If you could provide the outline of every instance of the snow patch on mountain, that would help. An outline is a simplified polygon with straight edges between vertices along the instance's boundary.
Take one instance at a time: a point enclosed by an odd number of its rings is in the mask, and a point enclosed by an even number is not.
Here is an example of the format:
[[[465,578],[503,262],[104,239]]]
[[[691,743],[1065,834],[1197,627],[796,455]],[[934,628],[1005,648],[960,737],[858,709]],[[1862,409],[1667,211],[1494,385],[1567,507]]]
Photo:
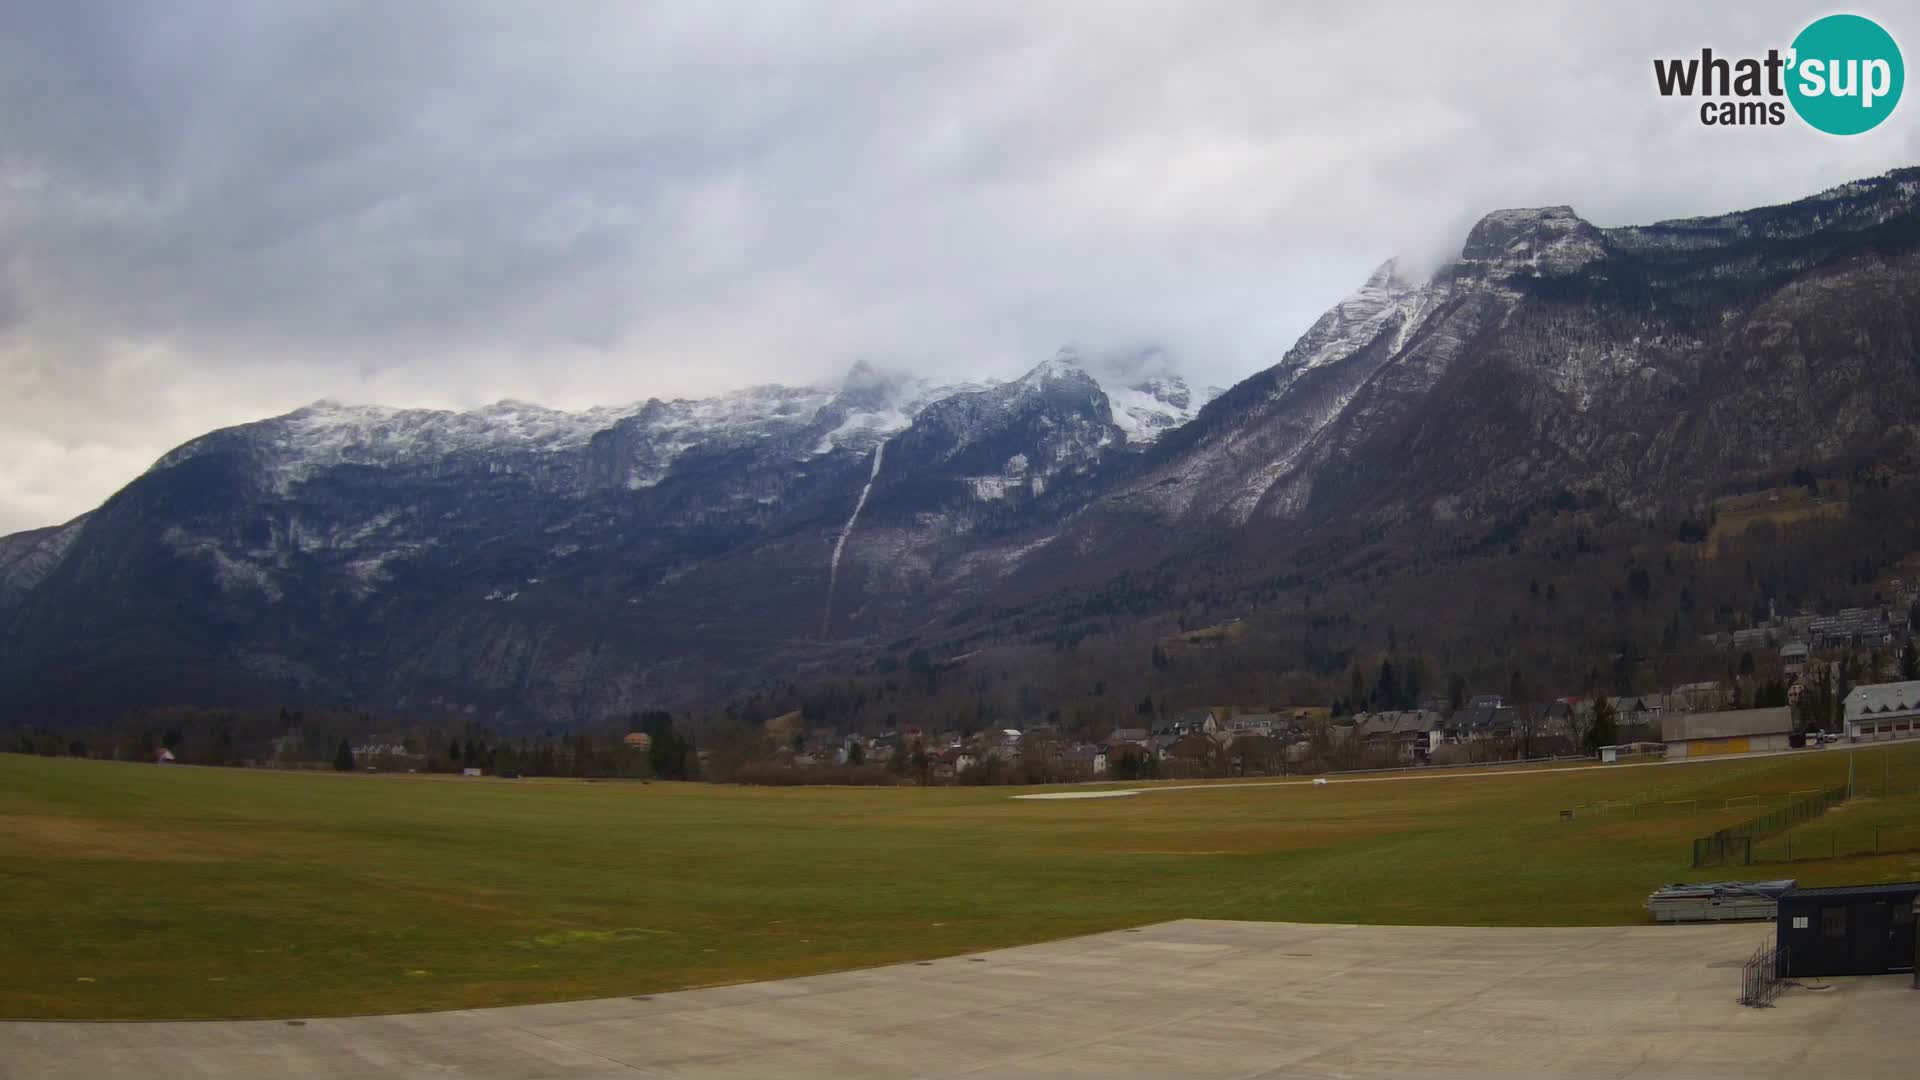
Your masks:
[[[833,599],[844,549],[868,500],[875,482],[878,478],[883,464],[886,445],[884,440],[875,446],[868,478],[861,490],[850,515],[836,541],[830,556],[828,585],[822,614],[821,635],[824,639],[829,634]]]
[[[214,580],[224,592],[231,594],[258,592],[270,603],[278,603],[284,596],[269,567],[248,557],[237,557],[225,551],[216,539],[194,535],[175,525],[161,535],[162,542],[182,557],[203,561],[210,569]]]
[[[822,417],[841,416],[839,424],[824,432],[811,449],[816,456],[844,449],[862,454],[911,425],[915,416],[929,404],[960,393],[976,392],[992,384],[971,383],[943,383],[911,375],[878,375],[866,364],[856,364],[831,403],[822,410]]]
[[[797,461],[847,452],[864,455],[912,425],[930,409],[964,399],[988,413],[1023,408],[1028,393],[1102,392],[1109,400],[1113,422],[1129,445],[1142,445],[1190,419],[1206,401],[1155,357],[1152,369],[1103,362],[1097,377],[1071,347],[1012,382],[945,382],[857,363],[838,384],[801,387],[762,385],[708,398],[659,400],[569,412],[511,399],[468,411],[408,409],[323,400],[287,414],[200,437],[162,456],[150,471],[166,469],[215,450],[243,450],[265,489],[283,496],[321,471],[342,466],[386,468],[477,468],[497,477],[532,475],[537,483],[563,484],[602,434],[618,433],[611,477],[598,465],[594,474],[634,492],[657,486],[689,452],[804,439],[790,451]],[[1087,445],[1065,439],[1061,449],[1096,451],[1114,441],[1109,436]]]
[[[966,481],[974,499],[986,502],[1003,500],[1011,489],[1025,486],[1027,482],[1024,478],[1001,476],[968,477]]]
[[[279,446],[314,464],[348,463],[377,465],[505,448],[554,451],[578,447],[632,409],[604,408],[573,414],[519,401],[503,401],[468,412],[396,409],[379,406],[351,406],[324,400],[282,418],[275,435]]]
[[[885,412],[867,412],[853,413],[838,426],[822,435],[813,448],[814,455],[828,454],[844,445],[849,449],[857,449],[860,442],[869,439],[882,440],[887,436],[905,428],[911,423],[911,415],[901,410],[890,410]]]
[[[1157,350],[1086,357],[1071,345],[1027,375],[1025,381],[1037,385],[1048,379],[1082,377],[1092,380],[1108,399],[1114,425],[1124,433],[1128,446],[1144,446],[1192,419],[1204,405],[1223,392],[1214,386],[1195,393],[1165,355]]]
[[[1462,250],[1462,263],[1478,264],[1491,276],[1510,276],[1518,273],[1563,275],[1606,256],[1602,233],[1567,206],[1541,208],[1497,210],[1486,215],[1470,232]]]
[[[1341,361],[1377,340],[1390,324],[1400,331],[1415,323],[1426,306],[1425,289],[1404,276],[1398,259],[1390,259],[1375,270],[1361,287],[1323,314],[1288,351],[1279,364],[1275,398],[1285,393],[1304,373]]]
[[[391,581],[395,564],[417,557],[435,545],[425,541],[414,541],[371,552],[363,557],[348,560],[343,566],[358,595],[363,598],[377,592],[380,587]]]
[[[80,534],[90,515],[83,514],[62,526],[34,530],[0,537],[0,604],[22,595],[34,587],[57,567]]]
[[[1217,388],[1201,395],[1192,392],[1180,376],[1173,375],[1149,379],[1130,385],[1103,385],[1110,402],[1114,421],[1126,434],[1128,442],[1136,445],[1150,443],[1169,431],[1191,420],[1205,404],[1218,394]]]

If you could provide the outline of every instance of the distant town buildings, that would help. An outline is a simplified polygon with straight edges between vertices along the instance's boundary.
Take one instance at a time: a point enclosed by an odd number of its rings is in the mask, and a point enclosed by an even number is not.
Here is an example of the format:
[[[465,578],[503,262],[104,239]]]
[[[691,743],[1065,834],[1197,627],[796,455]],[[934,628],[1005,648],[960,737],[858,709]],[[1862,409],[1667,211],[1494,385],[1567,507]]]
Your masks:
[[[1757,624],[1705,638],[1720,649],[1753,654],[1728,663],[1728,678],[1681,683],[1663,691],[1614,696],[1566,696],[1542,704],[1509,702],[1501,694],[1472,694],[1454,708],[1447,697],[1423,697],[1419,707],[1330,716],[1323,708],[1277,708],[1253,704],[1194,706],[1164,713],[1144,707],[1121,726],[1067,729],[1054,711],[1047,719],[977,732],[903,730],[837,739],[831,731],[816,730],[774,760],[795,767],[892,763],[895,772],[937,782],[965,782],[970,769],[986,769],[973,782],[1133,779],[1161,776],[1248,776],[1334,769],[1397,768],[1589,754],[1604,740],[1602,760],[1659,752],[1675,758],[1783,750],[1802,743],[1800,710],[1811,698],[1824,711],[1810,726],[1829,723],[1828,707],[1845,713],[1845,738],[1867,740],[1920,737],[1920,680],[1852,687],[1840,704],[1827,696],[1853,680],[1885,678],[1900,661],[1897,647],[1908,639],[1908,611],[1920,592],[1896,580],[1890,586],[1894,604],[1768,617]],[[1604,732],[1595,731],[1601,702],[1612,721]]]
[[[1798,647],[1796,651],[1803,664],[1807,650],[1816,651],[1854,647],[1888,646],[1906,633],[1908,604],[1898,606],[1848,607],[1829,615],[1806,613],[1787,616],[1771,615],[1753,626],[1704,636],[1707,643],[1732,651],[1767,651],[1780,648],[1784,661],[1787,648]]]

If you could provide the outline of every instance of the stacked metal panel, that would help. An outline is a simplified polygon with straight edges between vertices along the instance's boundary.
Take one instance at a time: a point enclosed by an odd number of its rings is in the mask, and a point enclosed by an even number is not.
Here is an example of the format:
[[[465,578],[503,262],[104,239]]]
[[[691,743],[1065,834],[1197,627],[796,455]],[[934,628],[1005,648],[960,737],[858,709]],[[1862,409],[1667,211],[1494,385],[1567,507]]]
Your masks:
[[[1658,922],[1698,922],[1771,919],[1775,917],[1779,897],[1796,885],[1793,879],[1752,882],[1716,882],[1672,885],[1661,888],[1650,895],[1645,906]]]

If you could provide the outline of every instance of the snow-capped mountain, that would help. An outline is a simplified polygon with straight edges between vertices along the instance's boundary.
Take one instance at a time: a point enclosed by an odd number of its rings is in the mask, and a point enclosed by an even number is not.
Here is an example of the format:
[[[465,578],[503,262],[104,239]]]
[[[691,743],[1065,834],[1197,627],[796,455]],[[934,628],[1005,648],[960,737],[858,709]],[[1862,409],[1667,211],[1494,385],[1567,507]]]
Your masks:
[[[1007,619],[1033,598],[1102,587],[1131,573],[1201,564],[1213,578],[1273,578],[1274,545],[1328,531],[1407,529],[1423,543],[1452,529],[1474,538],[1573,492],[1646,520],[1683,520],[1730,483],[1775,470],[1865,459],[1903,469],[1920,460],[1920,170],[1905,170],[1772,208],[1636,227],[1598,229],[1567,207],[1492,212],[1471,229],[1456,259],[1423,277],[1390,260],[1323,316],[1271,367],[1218,394],[1194,391],[1159,355],[1087,358],[1068,349],[1015,380],[952,386],[859,365],[838,383],[567,413],[511,402],[463,413],[322,404],[190,441],[75,523],[0,539],[0,704],[110,710],[132,704],[309,701],[389,709],[462,710],[500,725],[590,721],[668,700],[732,695],[746,685],[858,663],[881,649]],[[1146,610],[1167,593],[1132,587],[1063,612]],[[1294,571],[1315,566],[1304,545],[1287,558]]]
[[[859,638],[884,626],[882,607],[906,610],[956,572],[948,556],[963,547],[972,567],[992,565],[1000,537],[1069,506],[1110,458],[1134,456],[1196,407],[1194,397],[1163,362],[1129,391],[1130,409],[1118,419],[1101,384],[1070,349],[1012,381],[949,385],[858,364],[837,384],[814,387],[761,386],[705,400],[659,400],[574,413],[513,401],[461,412],[319,402],[286,415],[211,433],[173,450],[99,510],[65,526],[0,539],[0,618],[43,644],[77,634],[102,656],[117,656],[119,645],[87,636],[106,619],[157,656],[192,656],[183,671],[213,656],[237,688],[285,685],[330,696],[436,706],[537,697],[548,719],[635,696],[650,676],[644,671],[590,689],[569,681],[599,667],[608,634],[634,648],[660,634],[650,665],[671,672],[705,624],[738,618],[762,601],[813,615],[772,635],[776,641]],[[198,596],[198,615],[179,625],[179,589]],[[52,599],[75,590],[91,598],[77,607]],[[365,686],[359,672],[384,668],[392,675]]]
[[[882,372],[862,361],[836,386],[757,386],[707,399],[658,400],[571,412],[510,400],[463,412],[320,401],[286,415],[201,436],[164,455],[150,471],[165,470],[197,456],[244,448],[264,484],[282,493],[321,470],[353,466],[392,469],[458,470],[480,464],[493,469],[531,468],[539,482],[575,495],[605,482],[635,490],[660,484],[681,456],[691,451],[804,441],[788,447],[795,461],[842,452],[869,453],[876,444],[907,429],[927,407],[974,393],[1008,401],[1048,380],[1078,377],[1116,401],[1110,418],[1130,446],[1140,446],[1191,418],[1203,400],[1195,398],[1180,375],[1165,373],[1106,388],[1069,348],[1014,382],[941,383],[911,374]]]

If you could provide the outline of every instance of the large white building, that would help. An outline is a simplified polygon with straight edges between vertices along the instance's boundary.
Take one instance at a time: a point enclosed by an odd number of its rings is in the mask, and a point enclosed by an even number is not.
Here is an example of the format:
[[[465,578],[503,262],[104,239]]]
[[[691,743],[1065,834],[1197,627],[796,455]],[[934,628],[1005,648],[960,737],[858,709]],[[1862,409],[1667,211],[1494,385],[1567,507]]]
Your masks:
[[[1920,681],[1905,681],[1857,687],[1849,693],[1844,703],[1844,725],[1846,737],[1856,741],[1873,741],[1920,736]]]

